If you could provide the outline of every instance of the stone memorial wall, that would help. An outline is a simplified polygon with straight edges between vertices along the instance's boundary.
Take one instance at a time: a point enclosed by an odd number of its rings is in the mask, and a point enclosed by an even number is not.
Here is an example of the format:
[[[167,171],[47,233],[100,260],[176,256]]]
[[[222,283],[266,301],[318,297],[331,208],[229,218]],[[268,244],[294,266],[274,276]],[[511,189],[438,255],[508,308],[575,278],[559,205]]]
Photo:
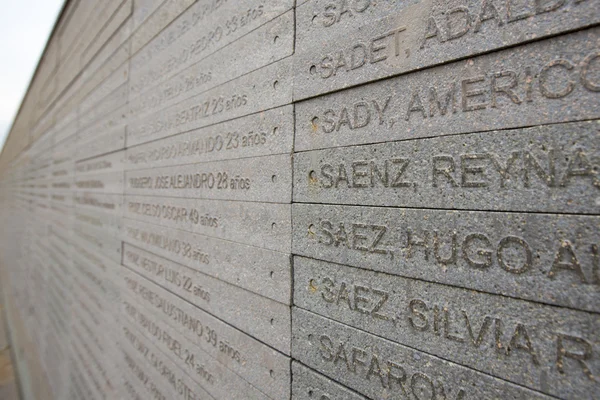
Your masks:
[[[0,259],[3,302],[24,399],[148,399],[165,400],[238,399],[365,400],[600,399],[600,0],[66,0],[0,157]]]

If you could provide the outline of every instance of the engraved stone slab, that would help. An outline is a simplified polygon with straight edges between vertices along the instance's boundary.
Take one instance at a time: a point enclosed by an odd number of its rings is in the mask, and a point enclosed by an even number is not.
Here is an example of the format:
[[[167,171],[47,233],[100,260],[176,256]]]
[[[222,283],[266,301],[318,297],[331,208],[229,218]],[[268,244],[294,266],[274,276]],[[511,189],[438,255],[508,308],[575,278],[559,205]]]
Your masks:
[[[538,399],[551,399],[549,397],[422,352],[386,340],[295,307],[293,311],[293,323],[295,327],[293,346],[294,357],[371,398],[399,399],[403,398],[418,399],[430,398],[467,399],[517,398]],[[294,365],[294,383],[298,366]],[[312,372],[311,376],[319,376],[316,372]]]
[[[211,398],[209,394],[183,371],[181,367],[172,362],[157,348],[155,344],[148,340],[139,333],[120,323],[122,333],[119,337],[125,363],[136,376],[144,376],[155,385],[145,383],[136,387],[143,388],[151,392],[153,398],[159,398],[161,394],[167,399],[197,400],[205,398]]]
[[[600,56],[596,44],[600,29],[596,28],[529,44],[523,46],[433,68],[317,98],[296,105],[297,117],[295,147],[297,151],[366,143],[370,143],[519,127],[596,118],[600,116],[597,106],[600,88]]]
[[[279,393],[275,398],[285,398],[289,395],[291,374],[289,357],[227,324],[125,268],[121,270],[123,277],[121,283],[123,293],[128,296],[153,313],[163,314],[169,320],[169,324],[193,341],[197,346],[227,367],[264,392]]]
[[[292,173],[291,156],[287,154],[244,159],[192,164],[179,166],[129,171],[125,173],[125,194],[181,197],[190,198],[255,201],[282,203],[289,203],[291,199],[291,185]]]
[[[541,302],[596,312],[600,312],[598,286],[600,282],[600,257],[598,249],[600,234],[598,217],[535,214],[472,212],[293,204],[293,253],[362,268]]]
[[[124,246],[123,265],[211,314],[267,344],[284,351],[289,347],[291,330],[290,321],[290,308],[286,305],[266,298],[198,272],[191,269],[125,243]]]
[[[144,91],[141,95],[133,97],[129,102],[129,118],[137,118],[142,115],[146,115],[197,94],[201,93],[247,73],[289,56],[293,53],[294,29],[294,15],[292,10],[243,37],[226,47],[190,67],[150,90]],[[135,93],[148,87],[140,82],[138,87],[132,86],[130,90]],[[158,62],[163,61],[160,56]],[[157,80],[162,80],[160,75]]]
[[[553,125],[513,130],[506,130],[382,144],[340,148],[298,153],[294,159],[294,200],[301,202],[333,203],[438,208],[448,208],[488,210],[535,211],[571,213],[600,213],[600,180],[597,171],[600,167],[600,121]]]
[[[125,151],[118,151],[103,156],[91,158],[84,161],[80,161],[75,164],[75,170],[78,177],[90,174],[94,175],[111,172],[112,173],[120,173],[122,174],[125,155]]]
[[[125,218],[124,225],[123,240],[136,246],[189,267],[200,272],[285,304],[290,304],[291,288],[291,262],[289,254],[282,253],[223,240],[131,220]]]
[[[152,314],[132,303],[126,298],[123,302],[123,312],[124,317],[123,325],[132,332],[137,331],[147,340],[151,342],[168,358],[177,365],[193,380],[215,398],[220,399],[235,398],[268,399],[267,395],[261,392],[199,348],[189,339],[163,321],[160,317]]]
[[[72,218],[77,221],[83,226],[87,226],[90,228],[98,229],[116,235],[120,235],[122,223],[121,217],[113,214],[86,208],[77,207],[72,210]],[[58,216],[62,218],[62,215]]]
[[[292,364],[292,372],[293,376],[292,385],[292,398],[299,400],[325,399],[334,400],[366,400],[366,398],[356,393],[349,390],[338,383],[310,369],[295,361]]]
[[[125,200],[125,217],[141,221],[200,234],[278,251],[290,253],[291,248],[291,205],[287,204],[261,203],[232,201],[184,199],[164,197],[136,196],[126,195]]]
[[[599,385],[594,376],[600,367],[600,342],[596,333],[600,326],[600,315],[550,306],[448,286],[394,276],[298,257],[295,261],[295,277],[294,304],[335,320],[431,354],[554,396],[573,398],[592,397]],[[304,324],[293,323],[294,331]]]
[[[144,23],[138,26],[131,39],[131,55],[135,54],[146,45],[151,40],[192,4],[194,3],[194,0],[170,0],[161,4],[158,9],[149,16]],[[160,43],[169,43],[164,38]],[[134,4],[134,15],[137,7]],[[147,49],[152,49],[152,46],[148,46]],[[149,50],[151,54],[155,50]]]
[[[127,145],[131,146],[224,121],[287,104],[291,102],[292,81],[291,68],[291,57],[282,60],[231,81],[204,93],[181,102],[147,117],[131,121],[128,126]]]
[[[294,98],[301,99],[406,72],[558,34],[599,23],[596,1],[537,1],[461,0],[448,2],[440,0],[412,1],[405,3],[358,0],[343,1],[314,0],[297,7],[297,31]]]
[[[124,185],[124,176],[123,172],[109,172],[105,173],[90,174],[80,175],[76,175],[74,179],[74,188],[79,191],[85,191],[90,193],[115,194],[122,194]]]
[[[85,192],[77,192],[73,194],[73,202],[76,207],[86,208],[113,214],[117,216],[120,216],[122,212],[123,200],[123,194],[109,194]]]
[[[131,93],[135,95],[152,86],[208,56],[217,50],[231,43],[264,24],[291,9],[293,5],[293,0],[239,0],[233,3],[225,2],[213,4],[205,0],[196,3],[159,34],[138,54],[131,58]]]
[[[198,162],[213,161],[287,153],[292,153],[294,128],[293,113],[293,105],[288,105],[206,127],[127,149],[126,164],[125,169],[153,168]]]

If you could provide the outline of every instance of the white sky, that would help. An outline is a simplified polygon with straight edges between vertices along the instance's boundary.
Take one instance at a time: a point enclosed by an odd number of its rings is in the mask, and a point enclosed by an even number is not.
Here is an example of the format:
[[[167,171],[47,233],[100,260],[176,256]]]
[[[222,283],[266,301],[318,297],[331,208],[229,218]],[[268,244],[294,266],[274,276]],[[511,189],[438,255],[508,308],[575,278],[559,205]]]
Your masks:
[[[0,0],[0,133],[0,148],[4,145],[4,141],[23,98],[59,12],[62,7],[64,0]]]

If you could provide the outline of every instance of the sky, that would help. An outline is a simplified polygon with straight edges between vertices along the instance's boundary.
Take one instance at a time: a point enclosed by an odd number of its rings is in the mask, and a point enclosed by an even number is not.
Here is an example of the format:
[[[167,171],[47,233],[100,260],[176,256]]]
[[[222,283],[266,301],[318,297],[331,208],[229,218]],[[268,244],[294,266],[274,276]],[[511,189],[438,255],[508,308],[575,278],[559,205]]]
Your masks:
[[[28,87],[30,81],[63,4],[64,0],[0,0],[0,54],[0,148],[3,146],[10,127]]]

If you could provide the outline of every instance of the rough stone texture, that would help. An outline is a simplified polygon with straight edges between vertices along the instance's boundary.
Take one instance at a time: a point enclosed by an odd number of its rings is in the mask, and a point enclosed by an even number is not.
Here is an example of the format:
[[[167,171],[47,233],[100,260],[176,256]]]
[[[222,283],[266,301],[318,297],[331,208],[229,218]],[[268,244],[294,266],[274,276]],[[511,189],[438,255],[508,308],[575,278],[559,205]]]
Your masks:
[[[224,398],[228,396],[236,398],[261,399],[270,398],[251,385],[208,354],[202,351],[190,340],[155,315],[137,307],[126,298],[123,302],[124,319],[123,326],[131,332],[136,332],[147,340],[153,342],[164,355],[177,365],[179,370],[188,375],[195,383],[192,388],[200,386],[208,393],[218,398]],[[270,393],[274,397],[281,396],[283,393]],[[179,343],[179,349],[173,347],[172,343]]]
[[[600,326],[600,315],[549,306],[475,291],[388,275],[305,258],[294,257],[294,305],[402,344],[551,395],[570,398],[591,398],[599,389],[590,371],[600,368],[598,330]],[[294,333],[302,327],[303,323],[293,323]]]
[[[280,203],[289,203],[291,199],[291,158],[289,154],[284,154],[237,160],[230,160],[207,163],[190,164],[179,166],[129,171],[125,173],[125,194],[165,196],[206,199],[256,201]]]
[[[297,7],[297,35],[295,69],[294,99],[298,100],[382,78],[514,45],[599,23],[595,1],[579,1],[539,2],[529,1],[437,0],[413,1],[404,2],[353,0],[344,1],[328,0],[314,0]]]
[[[292,87],[291,62],[290,57],[233,80],[229,82],[141,119],[131,121],[128,126],[127,145],[131,146],[220,122],[291,103]]]
[[[294,157],[294,200],[300,202],[460,209],[525,211],[596,214],[600,211],[599,191],[600,181],[597,171],[600,167],[600,123],[595,121],[581,123],[561,124],[514,130],[509,130],[362,146],[347,147],[299,153]]]
[[[172,326],[195,343],[198,347],[258,388],[269,388],[280,393],[289,392],[290,379],[289,358],[261,342],[216,318],[127,269],[123,268],[121,272],[122,278],[119,282],[124,297],[133,297],[139,305],[153,311],[153,314],[169,320]],[[272,338],[277,341],[282,338]],[[229,347],[224,349],[225,344]]]
[[[127,219],[124,222],[123,237],[124,241],[212,276],[264,296],[286,304],[290,304],[291,282],[291,260],[289,254],[283,253],[224,240],[202,235],[190,233]]]
[[[598,228],[600,222],[597,216],[578,216],[513,213],[494,213],[474,211],[456,211],[294,204],[293,209],[293,253],[382,272],[551,304],[598,312],[600,300],[597,288],[598,276],[598,261],[597,244],[600,239]]]
[[[245,202],[214,200],[204,200],[200,203],[194,199],[183,199],[167,197],[134,196],[129,195],[125,196],[125,207],[124,216],[127,218],[223,239],[277,251],[290,253],[291,247],[291,206],[287,204]]]
[[[524,45],[516,48],[493,53],[424,70],[298,103],[297,108],[295,150],[300,151],[313,149],[456,134],[598,118],[599,70],[597,43],[599,29],[595,28]],[[491,90],[498,87],[508,89],[510,95],[505,92]]]
[[[293,321],[295,328],[293,339],[293,355],[304,363],[345,384],[370,398],[394,399],[409,398],[413,399],[428,398],[437,398],[444,395],[448,398],[499,399],[550,399],[551,397],[542,395],[420,351],[381,338],[341,324],[294,306],[293,313]],[[348,357],[346,362],[344,356]]]
[[[24,400],[127,399],[183,400],[280,399],[326,400],[407,399],[413,400],[584,399],[599,397],[600,305],[600,113],[600,17],[596,0],[66,0],[0,156],[0,280],[3,305]]]
[[[137,118],[161,109],[185,99],[191,95],[201,93],[213,88],[233,79],[291,55],[293,51],[294,29],[293,11],[286,13],[227,46],[201,61],[196,63],[149,90],[144,91],[148,85],[146,81],[136,82],[133,78],[130,82],[131,99],[129,103],[129,118]],[[166,66],[174,66],[173,62],[166,62],[163,55],[151,61],[150,66],[157,69],[148,71],[149,79],[161,81],[164,75],[170,73],[161,73]],[[261,48],[261,52],[257,53],[256,48]],[[177,71],[182,68],[177,64]],[[183,65],[190,64],[187,60]],[[140,75],[134,73],[134,76],[144,76]]]
[[[290,332],[290,309],[286,305],[247,291],[163,258],[125,243],[124,250],[123,265],[204,310],[224,321],[264,342],[284,351],[288,351],[286,348]]]
[[[126,160],[126,170],[138,169],[152,167],[164,167],[197,162],[216,161],[285,153],[292,152],[294,128],[293,107],[288,105],[213,125],[208,127],[189,131],[182,134],[171,136],[167,138],[128,148]]]
[[[292,386],[292,398],[300,400],[322,399],[339,400],[365,400],[366,398],[349,390],[343,386],[308,368],[299,363],[294,361],[292,364],[293,379]]]

